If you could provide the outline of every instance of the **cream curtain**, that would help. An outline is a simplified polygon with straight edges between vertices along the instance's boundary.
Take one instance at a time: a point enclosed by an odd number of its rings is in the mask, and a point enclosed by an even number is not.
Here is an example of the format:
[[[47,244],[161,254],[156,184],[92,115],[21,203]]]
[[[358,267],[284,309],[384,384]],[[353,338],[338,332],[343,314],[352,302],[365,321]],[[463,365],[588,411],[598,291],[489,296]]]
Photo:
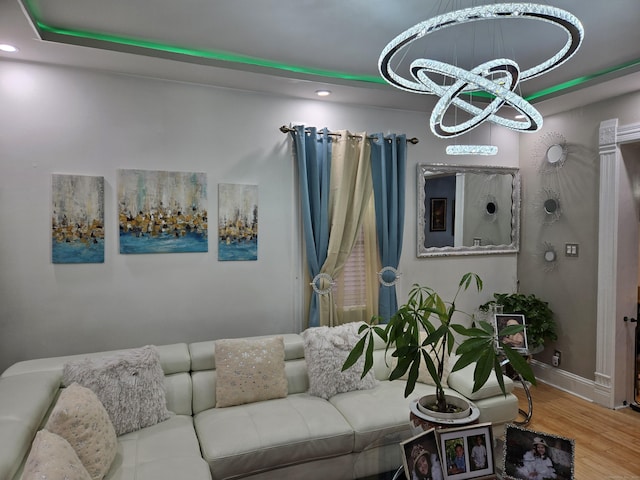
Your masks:
[[[329,203],[330,232],[327,258],[321,269],[321,273],[325,273],[334,279],[339,275],[353,247],[372,195],[372,188],[370,153],[370,144],[366,139],[366,133],[350,134],[347,130],[339,131],[340,137],[333,145],[331,167],[331,191]],[[319,321],[321,326],[333,326],[342,323],[336,305],[334,292],[320,295]]]

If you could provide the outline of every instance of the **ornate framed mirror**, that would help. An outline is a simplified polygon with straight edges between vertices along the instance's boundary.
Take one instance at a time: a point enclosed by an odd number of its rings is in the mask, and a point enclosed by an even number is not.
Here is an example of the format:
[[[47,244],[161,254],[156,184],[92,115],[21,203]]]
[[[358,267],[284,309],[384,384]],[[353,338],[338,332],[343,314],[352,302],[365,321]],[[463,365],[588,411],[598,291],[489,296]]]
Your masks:
[[[417,257],[514,253],[519,251],[521,186],[519,169],[510,167],[468,166],[433,164],[419,164],[417,174]]]

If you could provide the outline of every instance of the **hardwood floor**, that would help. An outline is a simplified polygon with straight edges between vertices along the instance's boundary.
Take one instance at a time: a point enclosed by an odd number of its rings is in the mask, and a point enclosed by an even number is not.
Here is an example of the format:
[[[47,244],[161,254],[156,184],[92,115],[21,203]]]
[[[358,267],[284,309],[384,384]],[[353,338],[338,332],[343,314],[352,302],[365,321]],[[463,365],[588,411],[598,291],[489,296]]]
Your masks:
[[[640,480],[640,413],[628,408],[617,410],[610,410],[540,382],[536,386],[531,388],[533,403],[533,416],[530,423],[525,428],[541,432],[554,434],[575,440],[575,480]],[[521,408],[526,410],[527,404],[523,389],[517,387],[514,393],[518,396]]]

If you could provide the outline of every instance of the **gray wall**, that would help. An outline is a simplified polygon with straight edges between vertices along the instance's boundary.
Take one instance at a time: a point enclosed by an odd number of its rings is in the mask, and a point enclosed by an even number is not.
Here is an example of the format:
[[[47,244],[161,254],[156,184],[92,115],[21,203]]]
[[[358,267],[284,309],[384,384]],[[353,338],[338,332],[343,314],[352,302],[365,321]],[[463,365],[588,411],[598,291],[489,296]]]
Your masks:
[[[548,301],[556,315],[559,339],[536,358],[550,365],[554,348],[563,352],[561,369],[593,381],[596,365],[596,344],[598,229],[599,162],[598,143],[600,121],[618,117],[621,125],[638,122],[640,118],[640,92],[589,105],[560,114],[546,117],[541,132],[520,137],[520,165],[523,182],[522,246],[518,261],[518,274],[521,293],[533,293]],[[546,145],[545,136],[554,132],[563,135],[568,145],[568,156],[563,168],[554,173],[544,175],[539,173],[541,146]],[[544,226],[540,192],[548,187],[559,194],[562,215],[558,222]],[[544,241],[554,245],[559,255],[556,270],[546,273],[541,257]],[[565,243],[579,243],[579,257],[571,258],[564,255]]]
[[[470,310],[487,300],[492,292],[515,289],[516,255],[427,259],[416,259],[416,164],[428,162],[451,162],[444,153],[445,143],[430,135],[424,113],[358,107],[311,100],[298,100],[195,85],[0,60],[0,317],[0,371],[17,360],[143,345],[295,331],[302,329],[301,256],[294,173],[289,140],[277,127],[293,121],[336,129],[403,132],[421,139],[418,145],[408,147],[407,209],[399,292],[401,301],[415,281],[437,287],[445,296],[453,293],[461,274],[472,270],[483,276],[486,291],[460,299],[459,307]],[[259,185],[259,259],[254,262],[217,262],[216,242],[210,240],[208,254],[120,255],[117,250],[116,171],[121,168],[206,172],[211,226],[217,221],[217,184],[226,182]],[[104,264],[63,265],[51,263],[51,173],[105,176],[106,259]],[[517,167],[518,135],[494,130],[492,138],[501,151],[490,163]]]

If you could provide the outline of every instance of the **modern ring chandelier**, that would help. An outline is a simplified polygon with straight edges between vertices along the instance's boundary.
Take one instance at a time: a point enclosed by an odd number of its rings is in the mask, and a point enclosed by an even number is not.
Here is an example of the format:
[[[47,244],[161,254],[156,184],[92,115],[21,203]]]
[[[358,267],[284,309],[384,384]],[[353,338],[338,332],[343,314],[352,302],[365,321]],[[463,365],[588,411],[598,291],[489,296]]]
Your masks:
[[[380,73],[387,82],[400,89],[421,94],[432,94],[440,97],[430,116],[430,128],[435,135],[442,138],[449,138],[464,134],[487,121],[521,132],[532,132],[540,129],[543,122],[541,114],[528,102],[515,92],[519,82],[539,76],[561,65],[574,55],[582,43],[584,32],[581,22],[572,14],[556,7],[527,3],[504,3],[467,8],[439,15],[416,25],[397,36],[382,51],[378,64]],[[390,64],[399,53],[406,54],[406,49],[415,41],[435,32],[467,23],[489,20],[511,19],[522,18],[543,21],[560,27],[567,35],[567,41],[560,50],[548,59],[522,72],[513,59],[500,58],[483,63],[469,70],[444,62],[421,58],[412,61],[409,67],[410,77],[405,77],[397,73]],[[447,149],[449,154],[495,154],[498,148],[488,145],[454,145]],[[472,118],[460,123],[445,125],[444,120],[445,114],[452,105],[468,113]],[[461,95],[483,91],[494,98],[488,105],[481,107],[474,105]],[[497,113],[506,104],[517,111],[525,120],[519,121],[502,116]],[[433,74],[452,81],[450,85],[439,85],[432,78]]]

